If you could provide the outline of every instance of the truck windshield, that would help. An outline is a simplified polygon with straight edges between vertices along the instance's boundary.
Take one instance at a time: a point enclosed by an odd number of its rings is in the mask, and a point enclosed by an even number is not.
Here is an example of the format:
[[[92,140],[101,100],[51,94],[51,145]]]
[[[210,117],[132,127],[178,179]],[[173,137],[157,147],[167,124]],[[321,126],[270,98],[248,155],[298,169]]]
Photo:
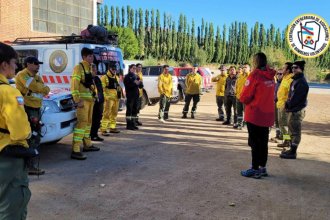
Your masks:
[[[97,66],[98,68],[98,74],[101,75],[105,75],[108,70],[108,65],[111,64],[115,64],[117,67],[117,71],[120,75],[123,71],[123,60],[122,55],[120,51],[113,50],[109,50],[109,49],[105,47],[103,48],[99,47],[101,48],[95,48],[94,51],[94,62]]]

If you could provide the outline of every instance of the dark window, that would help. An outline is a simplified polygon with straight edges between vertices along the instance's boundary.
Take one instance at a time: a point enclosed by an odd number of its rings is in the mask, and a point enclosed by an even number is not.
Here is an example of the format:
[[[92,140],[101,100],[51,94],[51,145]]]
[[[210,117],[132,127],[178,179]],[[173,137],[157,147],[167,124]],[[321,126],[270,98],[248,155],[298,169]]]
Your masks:
[[[36,50],[16,50],[16,51],[18,55],[18,59],[16,73],[20,71],[24,68],[24,59],[29,56],[33,56],[38,57],[38,51]]]
[[[142,73],[145,77],[146,75],[147,77],[148,73],[149,68],[143,67],[142,69]]]
[[[162,67],[150,67],[149,76],[159,76],[162,72]]]
[[[188,75],[191,71],[190,69],[181,69],[180,72],[180,76],[184,76]]]

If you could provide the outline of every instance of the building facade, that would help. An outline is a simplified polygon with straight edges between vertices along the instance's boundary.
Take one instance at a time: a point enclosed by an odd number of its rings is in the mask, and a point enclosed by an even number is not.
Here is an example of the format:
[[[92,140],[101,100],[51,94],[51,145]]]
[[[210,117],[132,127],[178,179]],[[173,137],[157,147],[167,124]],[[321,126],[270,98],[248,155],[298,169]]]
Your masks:
[[[26,37],[41,37],[63,35],[80,34],[81,30],[85,29],[90,24],[96,25],[97,21],[97,5],[104,2],[101,0],[14,0],[0,0],[0,25],[1,29],[0,34],[0,41],[13,41],[17,38]]]

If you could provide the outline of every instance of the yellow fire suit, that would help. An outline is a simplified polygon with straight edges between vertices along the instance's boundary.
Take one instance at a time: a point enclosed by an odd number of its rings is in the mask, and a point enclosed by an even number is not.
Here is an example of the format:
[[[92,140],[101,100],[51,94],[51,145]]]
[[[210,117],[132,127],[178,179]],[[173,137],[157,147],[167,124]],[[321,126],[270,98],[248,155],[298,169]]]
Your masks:
[[[211,81],[214,82],[216,82],[216,96],[224,96],[225,89],[225,85],[227,76],[227,74],[221,75],[220,73],[220,75],[213,77],[212,77]]]
[[[24,102],[26,106],[34,108],[39,108],[42,106],[42,102],[43,96],[47,95],[49,93],[50,89],[49,87],[45,85],[41,77],[38,75],[33,76],[33,74],[26,68],[19,72],[15,78],[16,88],[21,92],[24,97]]]
[[[26,114],[24,108],[24,100],[20,92],[15,88],[9,85],[8,81],[4,75],[0,74],[0,128],[8,131],[0,131],[0,209],[0,219],[26,219],[27,205],[31,197],[31,193],[28,187],[28,179],[27,170],[24,165],[24,159],[22,158],[6,157],[1,155],[1,151],[8,145],[19,145],[28,148],[27,140],[31,135],[31,128]]]
[[[119,78],[117,75],[113,75],[109,70],[107,74],[101,77],[101,80],[104,93],[104,98],[105,100],[104,105],[103,114],[101,122],[101,131],[106,133],[108,129],[115,129],[116,127],[116,122],[118,111],[119,105],[119,101],[118,92],[121,93],[121,88],[119,84]]]
[[[236,81],[235,89],[236,93],[236,97],[239,101],[243,88],[247,78],[249,75],[249,73],[245,73],[241,72],[238,76],[237,80]]]
[[[91,74],[90,69],[90,64],[86,61],[80,62],[82,63],[75,66],[72,74],[71,85],[71,90],[73,98],[75,103],[83,102],[83,107],[77,109],[77,123],[73,133],[73,143],[72,150],[75,152],[80,152],[80,146],[83,141],[83,146],[87,148],[92,145],[91,143],[90,132],[92,120],[93,107],[94,103],[93,92],[91,92],[95,89],[92,85],[92,88],[87,88],[82,84],[85,83],[85,74]],[[84,68],[80,65],[82,64]]]
[[[292,73],[285,75],[282,80],[277,92],[277,99],[276,107],[279,109],[284,109],[285,105],[286,100],[287,101],[290,88],[290,86],[293,80],[292,78],[294,74]]]
[[[185,83],[186,87],[186,89],[185,93],[188,94],[193,95],[200,94],[201,90],[202,81],[203,81],[201,76],[197,73],[189,73],[186,77]]]
[[[172,77],[169,73],[167,74],[162,73],[158,78],[158,90],[160,95],[164,95],[169,98],[172,97],[173,85]]]
[[[140,79],[142,83],[143,81],[143,73],[141,72],[137,72],[137,75]],[[143,88],[139,88],[139,97],[141,98],[143,94]]]

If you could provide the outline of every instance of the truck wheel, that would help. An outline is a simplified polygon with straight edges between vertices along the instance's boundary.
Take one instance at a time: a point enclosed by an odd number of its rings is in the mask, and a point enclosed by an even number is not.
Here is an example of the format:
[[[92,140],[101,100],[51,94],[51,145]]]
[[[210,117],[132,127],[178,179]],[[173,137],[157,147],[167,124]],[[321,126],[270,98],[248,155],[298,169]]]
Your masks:
[[[46,145],[54,145],[61,140],[61,138],[50,142],[44,143]]]
[[[184,101],[184,97],[185,99],[184,94],[181,88],[179,91],[179,96],[178,100],[180,101]]]
[[[171,99],[171,103],[174,104],[178,103],[179,101],[179,96],[177,96],[172,98]]]
[[[141,105],[141,109],[142,109],[147,105],[148,105],[149,102],[148,99],[147,95],[144,91],[142,98]]]

